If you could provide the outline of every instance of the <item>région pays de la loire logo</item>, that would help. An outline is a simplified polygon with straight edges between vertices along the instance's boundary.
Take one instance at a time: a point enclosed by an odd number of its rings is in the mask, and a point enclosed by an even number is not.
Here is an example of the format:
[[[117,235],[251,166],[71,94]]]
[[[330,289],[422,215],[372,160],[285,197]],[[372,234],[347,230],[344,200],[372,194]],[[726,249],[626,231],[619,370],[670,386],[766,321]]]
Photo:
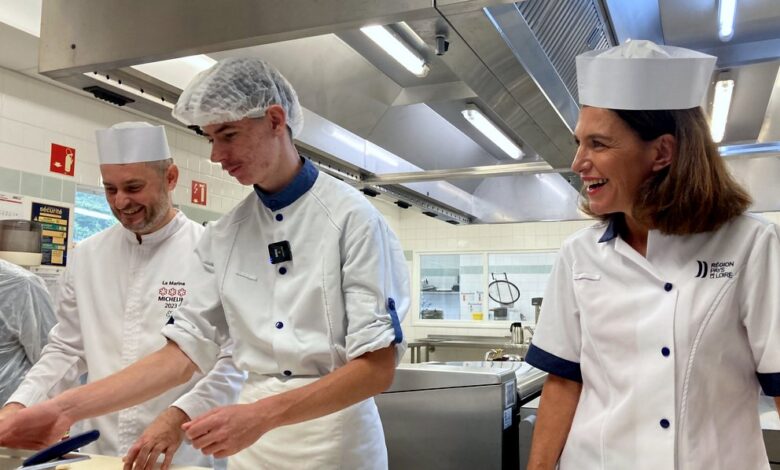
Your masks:
[[[728,278],[733,278],[734,276],[735,261],[721,261],[709,262],[701,260],[697,260],[698,269],[695,275],[696,278],[707,278],[711,279]]]

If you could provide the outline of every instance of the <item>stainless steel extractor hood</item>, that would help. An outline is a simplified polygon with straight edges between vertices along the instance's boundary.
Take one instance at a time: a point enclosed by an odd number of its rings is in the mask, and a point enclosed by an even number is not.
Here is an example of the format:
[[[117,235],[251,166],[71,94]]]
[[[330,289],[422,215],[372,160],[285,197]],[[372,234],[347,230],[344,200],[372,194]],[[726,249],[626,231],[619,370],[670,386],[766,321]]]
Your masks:
[[[68,0],[43,0],[39,69],[42,74],[82,90],[89,87],[104,98],[135,109],[173,123],[169,108],[181,92],[180,87],[131,66],[202,53],[213,59],[238,55],[258,56],[276,65],[295,87],[306,112],[306,127],[297,144],[300,150],[329,170],[369,193],[396,199],[450,223],[489,223],[582,218],[576,209],[578,179],[567,171],[575,149],[571,133],[578,117],[574,57],[585,50],[606,48],[616,43],[615,24],[621,35],[632,29],[618,7],[610,11],[608,0],[531,0],[520,2],[494,0],[304,0],[293,2],[262,0],[232,0],[221,2],[201,0]],[[395,34],[410,44],[427,61],[430,71],[424,78],[410,74],[365,37],[359,28],[373,24],[389,25]],[[526,156],[520,161],[511,159],[464,120],[460,112],[469,105],[479,109],[521,147]]]

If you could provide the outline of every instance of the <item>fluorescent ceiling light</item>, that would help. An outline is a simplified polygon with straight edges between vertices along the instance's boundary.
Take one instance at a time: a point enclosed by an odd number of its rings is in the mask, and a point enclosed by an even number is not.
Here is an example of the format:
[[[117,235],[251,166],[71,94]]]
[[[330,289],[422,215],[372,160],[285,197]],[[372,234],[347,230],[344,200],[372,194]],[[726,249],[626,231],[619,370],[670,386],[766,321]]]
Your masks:
[[[424,59],[408,45],[402,41],[394,34],[389,31],[385,26],[376,25],[361,28],[361,31],[413,74],[419,77],[423,77],[428,74],[429,68]]]
[[[715,87],[712,116],[710,126],[711,133],[713,140],[717,143],[721,142],[724,136],[726,124],[734,87],[734,81],[730,79],[726,80],[718,80]]]
[[[520,147],[516,144],[502,131],[491,121],[474,105],[469,105],[462,112],[463,117],[508,155],[514,159],[518,159],[523,158],[524,154]]]
[[[214,65],[217,61],[207,56],[203,54],[168,60],[132,66],[135,69],[164,82],[183,90],[194,76]]]
[[[736,5],[736,0],[719,0],[718,3],[719,37],[723,42],[728,41],[732,38],[734,31],[734,24]]]
[[[170,109],[174,109],[174,104],[161,98],[139,90],[121,83],[117,80],[109,78],[102,74],[91,72],[93,73],[85,73],[84,75],[96,80],[114,87],[133,95],[164,106]]]

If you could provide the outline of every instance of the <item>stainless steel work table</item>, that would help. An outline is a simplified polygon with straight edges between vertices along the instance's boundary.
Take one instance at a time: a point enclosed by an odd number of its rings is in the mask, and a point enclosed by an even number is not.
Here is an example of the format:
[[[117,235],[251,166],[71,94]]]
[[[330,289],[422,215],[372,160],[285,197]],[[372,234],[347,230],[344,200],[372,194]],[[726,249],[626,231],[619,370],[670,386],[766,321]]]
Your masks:
[[[491,349],[503,349],[505,353],[512,354],[516,354],[524,357],[528,347],[527,345],[512,343],[510,336],[503,337],[487,336],[428,335],[428,337],[414,340],[408,343],[411,357],[409,362],[413,363],[430,362],[430,354],[437,348],[468,348],[481,349],[486,352]]]
[[[383,424],[388,451],[390,470],[517,470],[519,466],[518,436],[517,431],[519,405],[537,395],[547,374],[523,362],[498,362],[469,361],[463,362],[412,364],[400,364],[391,387],[375,398]]]

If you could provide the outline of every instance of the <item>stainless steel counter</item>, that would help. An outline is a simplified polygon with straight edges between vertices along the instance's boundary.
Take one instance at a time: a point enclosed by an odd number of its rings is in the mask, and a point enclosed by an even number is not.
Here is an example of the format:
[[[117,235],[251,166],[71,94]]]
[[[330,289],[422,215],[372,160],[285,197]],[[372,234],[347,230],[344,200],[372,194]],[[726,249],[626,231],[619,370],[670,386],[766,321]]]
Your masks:
[[[476,468],[483,470],[515,470],[519,467],[518,410],[522,401],[538,394],[546,374],[523,362],[474,362],[403,364],[398,368],[393,384],[387,391],[376,398],[385,433],[391,470],[470,470]]]
[[[437,348],[473,348],[483,350],[486,352],[491,349],[503,349],[506,354],[516,354],[524,357],[527,351],[528,346],[524,344],[517,344],[512,342],[511,336],[500,337],[486,336],[430,335],[424,338],[412,340],[408,345],[411,357],[409,362],[413,363],[430,362],[430,354]]]
[[[109,457],[107,456],[70,453],[71,462],[66,462],[63,460],[33,466],[23,467],[24,469],[35,470],[53,469],[56,465],[56,469],[81,470],[122,470],[124,465],[121,457]],[[0,470],[15,470],[20,468],[22,461],[36,452],[31,451],[12,449],[8,449],[0,447]],[[203,467],[171,465],[170,470],[207,470]],[[86,460],[77,461],[79,458],[82,458]]]
[[[527,402],[539,396],[545,380],[548,374],[541,370],[535,368],[529,364],[524,362],[483,361],[463,361],[461,362],[447,362],[446,365],[474,368],[508,369],[514,371],[516,378],[516,383],[519,405],[523,405]],[[434,362],[429,364],[442,364]]]

